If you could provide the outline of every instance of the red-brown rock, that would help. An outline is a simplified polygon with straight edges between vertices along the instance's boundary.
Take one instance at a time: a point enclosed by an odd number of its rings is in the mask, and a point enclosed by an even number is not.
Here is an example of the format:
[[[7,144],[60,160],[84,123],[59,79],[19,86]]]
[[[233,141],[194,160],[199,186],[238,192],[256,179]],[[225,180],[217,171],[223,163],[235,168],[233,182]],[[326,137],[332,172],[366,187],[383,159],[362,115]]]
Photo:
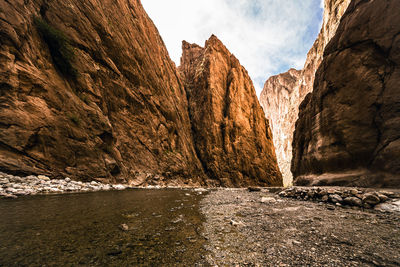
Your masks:
[[[282,185],[282,178],[277,163],[268,122],[258,101],[253,84],[247,72],[216,36],[211,36],[203,48],[195,44],[183,43],[183,54],[179,69],[185,82],[189,105],[189,110],[197,154],[208,176],[224,186],[269,185]]]
[[[9,172],[31,174],[48,174],[52,176],[68,176],[78,179],[103,179],[111,182],[129,180],[134,184],[149,183],[155,173],[161,175],[160,184],[174,182],[178,183],[205,184],[206,179],[194,149],[185,91],[172,61],[156,28],[145,12],[139,0],[113,0],[98,1],[92,0],[35,1],[14,0],[0,2],[0,170]],[[74,56],[63,60],[61,53]],[[53,36],[57,42],[51,43]]]
[[[343,17],[335,35],[325,50],[324,59],[316,74],[313,92],[302,102],[294,136],[292,169],[296,184],[310,185],[319,184],[387,187],[400,185],[400,18],[399,14],[400,4],[399,0],[374,1],[353,0]]]

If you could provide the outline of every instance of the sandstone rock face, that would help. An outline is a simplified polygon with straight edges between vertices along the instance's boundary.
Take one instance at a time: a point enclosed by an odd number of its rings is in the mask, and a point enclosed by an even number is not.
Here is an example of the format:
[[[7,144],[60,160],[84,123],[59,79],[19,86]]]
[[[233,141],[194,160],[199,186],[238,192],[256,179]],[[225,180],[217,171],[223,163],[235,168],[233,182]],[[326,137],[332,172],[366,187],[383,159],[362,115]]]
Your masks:
[[[324,58],[316,74],[313,92],[307,96],[301,105],[293,142],[293,152],[292,171],[295,177],[295,183],[304,185],[317,184],[391,187],[400,185],[400,21],[400,2],[396,0],[380,1],[370,1],[354,0],[342,18],[339,28],[325,50]]]
[[[194,149],[185,90],[157,30],[143,9],[139,0],[68,0],[62,1],[40,0],[0,1],[0,170],[20,174],[47,174],[53,176],[69,176],[76,179],[95,179],[115,182],[127,179],[146,184],[156,173],[160,183],[168,183],[173,179],[181,183],[206,184],[205,176]]]
[[[292,181],[292,175],[290,169],[290,164],[292,152],[292,128],[294,128],[293,122],[297,119],[297,113],[295,112],[295,108],[299,99],[298,94],[300,86],[299,82],[302,72],[295,69],[290,69],[288,72],[271,77],[268,79],[260,96],[260,102],[264,109],[266,116],[270,122],[271,129],[274,137],[273,140],[276,151],[278,163],[283,176],[283,183],[288,186]]]
[[[179,69],[185,82],[189,105],[189,110],[197,154],[208,176],[224,186],[265,185],[282,185],[282,178],[277,164],[268,121],[265,117],[256,95],[255,90],[246,70],[241,66],[239,62],[215,36],[211,36],[204,48],[197,45],[183,42],[183,54]]]
[[[266,117],[270,120],[274,138],[274,142],[279,165],[286,185],[291,184],[293,176],[290,170],[292,155],[292,150],[291,146],[293,138],[293,134],[299,110],[298,107],[308,93],[312,91],[314,81],[315,73],[321,62],[323,57],[324,49],[335,33],[340,21],[341,17],[350,3],[350,0],[325,0],[323,23],[320,33],[309,52],[303,69],[299,71],[292,69],[285,73],[272,77],[268,79],[260,96],[260,102],[265,111]]]

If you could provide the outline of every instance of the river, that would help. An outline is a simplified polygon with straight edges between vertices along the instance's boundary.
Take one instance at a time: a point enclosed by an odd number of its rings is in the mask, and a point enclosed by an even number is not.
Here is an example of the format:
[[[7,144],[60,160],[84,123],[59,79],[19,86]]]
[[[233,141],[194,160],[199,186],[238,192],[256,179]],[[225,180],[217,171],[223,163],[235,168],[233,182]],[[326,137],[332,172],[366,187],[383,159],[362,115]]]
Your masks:
[[[189,190],[164,189],[160,190],[134,190],[71,194],[34,196],[22,197],[15,200],[0,200],[0,266],[151,266],[172,266],[176,265],[191,266],[203,261],[205,252],[203,248],[205,240],[200,236],[203,218],[199,211],[199,202],[203,196]]]

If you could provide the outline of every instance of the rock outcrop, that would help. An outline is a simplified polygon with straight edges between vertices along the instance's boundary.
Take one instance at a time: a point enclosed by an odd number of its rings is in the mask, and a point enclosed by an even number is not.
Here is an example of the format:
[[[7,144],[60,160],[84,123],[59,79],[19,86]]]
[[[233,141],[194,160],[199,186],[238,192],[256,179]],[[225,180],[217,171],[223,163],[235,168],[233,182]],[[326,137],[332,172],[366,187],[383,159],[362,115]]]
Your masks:
[[[298,107],[308,93],[312,91],[314,81],[315,73],[322,60],[324,51],[326,46],[335,33],[340,21],[341,17],[350,3],[350,0],[325,0],[324,14],[322,27],[318,37],[308,53],[304,67],[300,72],[292,69],[285,73],[271,77],[267,81],[260,96],[260,102],[265,111],[266,117],[270,120],[272,129],[278,162],[280,168],[283,176],[284,182],[287,185],[292,182],[292,174],[290,170],[290,166],[292,157],[292,146],[293,134],[299,110]]]
[[[197,154],[208,176],[224,186],[263,185],[282,185],[282,178],[276,160],[269,124],[258,101],[253,84],[247,72],[216,36],[212,36],[203,47],[183,41],[183,54],[179,69],[184,80],[189,104],[189,110]]]
[[[55,177],[68,177],[84,180],[94,179],[115,182],[129,180],[134,184],[159,183],[170,183],[172,179],[179,184],[205,184],[206,180],[202,167],[194,149],[185,91],[172,61],[156,28],[145,12],[139,0],[117,0],[113,1],[75,0],[56,1],[48,0],[14,1],[0,1],[0,171],[18,174],[45,174]]]
[[[297,114],[295,110],[299,100],[299,91],[300,85],[299,83],[302,72],[295,69],[290,69],[288,72],[270,77],[265,84],[262,92],[260,96],[260,102],[263,107],[266,116],[270,122],[270,126],[273,133],[273,140],[275,148],[279,167],[283,177],[283,183],[288,186],[292,181],[292,175],[290,169],[290,165],[292,153],[292,136],[294,129],[294,123],[297,118]]]
[[[313,92],[302,102],[294,136],[292,170],[297,185],[314,185],[319,184],[387,187],[400,186],[400,18],[399,14],[400,4],[399,0],[373,1],[353,0],[342,18],[339,28],[325,50],[324,58],[316,74]]]

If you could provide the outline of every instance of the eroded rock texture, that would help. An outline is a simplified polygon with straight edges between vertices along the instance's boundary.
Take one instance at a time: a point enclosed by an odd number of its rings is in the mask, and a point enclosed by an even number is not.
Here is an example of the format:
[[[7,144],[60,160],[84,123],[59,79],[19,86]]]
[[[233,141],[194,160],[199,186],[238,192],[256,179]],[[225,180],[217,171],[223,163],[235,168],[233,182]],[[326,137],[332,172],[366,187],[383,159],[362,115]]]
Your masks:
[[[340,25],[335,35],[325,50],[324,59],[316,74],[313,92],[302,102],[294,136],[292,169],[296,184],[326,184],[366,186],[400,186],[400,31],[400,0],[376,1],[353,0],[342,19]]]
[[[113,182],[129,178],[135,184],[151,182],[154,176],[145,173],[159,174],[164,181],[156,180],[159,184],[168,183],[172,180],[194,184],[205,183],[204,175],[193,146],[185,91],[177,74],[175,65],[170,59],[156,28],[143,9],[139,0],[112,0],[98,1],[93,0],[35,1],[14,0],[0,1],[0,170],[17,173],[28,173],[67,176],[78,179],[102,179]]]
[[[340,21],[341,17],[350,3],[350,0],[325,0],[323,23],[321,30],[317,38],[309,52],[303,69],[299,71],[292,69],[285,73],[274,76],[267,80],[260,96],[260,102],[271,124],[278,161],[283,177],[285,184],[291,184],[293,175],[290,170],[292,155],[292,146],[293,134],[299,110],[298,107],[308,93],[312,91],[314,81],[315,73],[322,60],[325,48],[335,33]]]
[[[273,133],[273,141],[275,146],[278,163],[283,176],[283,183],[288,186],[292,181],[292,175],[290,169],[290,165],[292,153],[292,136],[294,129],[294,122],[297,118],[296,106],[298,105],[299,97],[299,89],[300,87],[299,80],[303,72],[295,69],[290,69],[288,72],[270,77],[265,84],[262,92],[260,96],[260,102],[264,109],[266,116],[270,122],[270,126]]]
[[[239,62],[227,49],[218,38],[212,35],[203,48],[195,44],[183,43],[183,54],[181,61],[180,71],[185,81],[196,151],[201,162],[209,177],[218,181],[220,185],[229,186],[258,185],[281,185],[282,181],[280,172],[277,163],[268,122],[257,99],[254,87],[246,70],[241,66]]]

